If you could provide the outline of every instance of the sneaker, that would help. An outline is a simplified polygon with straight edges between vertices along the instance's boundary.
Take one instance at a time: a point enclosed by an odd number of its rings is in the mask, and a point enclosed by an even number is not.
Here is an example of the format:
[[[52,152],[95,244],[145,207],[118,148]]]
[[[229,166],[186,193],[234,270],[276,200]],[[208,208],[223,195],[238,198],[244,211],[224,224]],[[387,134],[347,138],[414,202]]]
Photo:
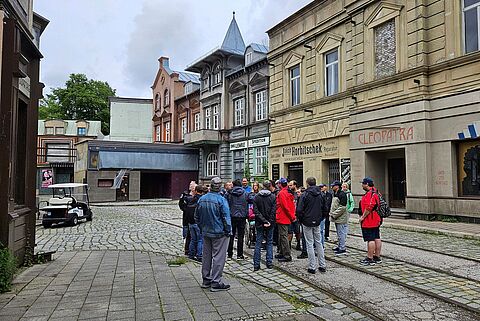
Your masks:
[[[334,247],[332,250],[335,252],[339,250],[339,247]]]
[[[327,235],[327,237],[325,237],[325,241],[330,241],[330,239]]]
[[[373,256],[373,261],[377,264],[378,264],[382,263],[382,259],[381,258],[377,256]]]
[[[326,273],[326,267],[319,267],[319,271],[322,273]]]
[[[316,272],[316,270],[314,269],[309,269],[311,268],[307,269],[308,273],[315,274]]]
[[[242,254],[241,256],[237,256],[237,260],[245,260],[245,258]]]
[[[308,254],[306,253],[301,253],[301,254],[297,256],[297,259],[304,259],[308,258]]]
[[[368,266],[372,266],[375,265],[375,261],[374,260],[367,257],[365,258],[359,262],[362,265]]]
[[[347,253],[346,249],[342,250],[338,250],[334,252],[336,256],[346,255]]]
[[[301,251],[301,247],[300,243],[297,243],[296,248],[297,251]]]
[[[254,266],[253,272],[254,271],[255,272],[260,270],[260,266]]]
[[[276,254],[278,255],[275,255],[275,259],[285,258],[284,257],[284,256],[280,254]]]
[[[233,256],[232,255],[228,255],[227,258],[228,260],[232,260],[233,258]]]
[[[226,291],[230,289],[230,285],[226,284],[220,284],[216,286],[211,286],[210,291],[213,292]]]
[[[201,288],[205,288],[203,289],[210,288],[211,287],[211,283],[202,283],[201,286]]]
[[[280,262],[292,262],[292,258],[290,257],[282,257],[277,260]]]
[[[267,269],[273,269],[273,264],[268,264],[266,265]]]

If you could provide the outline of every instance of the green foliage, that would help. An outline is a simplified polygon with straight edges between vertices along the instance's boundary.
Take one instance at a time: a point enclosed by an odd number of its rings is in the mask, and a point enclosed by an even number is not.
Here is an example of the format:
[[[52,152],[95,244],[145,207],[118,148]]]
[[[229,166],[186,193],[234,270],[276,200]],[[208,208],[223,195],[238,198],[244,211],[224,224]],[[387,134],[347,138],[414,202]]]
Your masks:
[[[15,258],[8,248],[1,247],[0,250],[0,293],[6,292],[10,290],[13,277],[16,270],[16,260]]]
[[[170,260],[167,261],[167,264],[170,266],[179,266],[187,263],[187,259],[184,257],[177,257],[177,258]]]
[[[109,133],[109,129],[110,113],[108,103],[108,97],[115,96],[115,90],[106,82],[90,79],[84,74],[71,74],[66,83],[64,88],[56,88],[52,89],[52,93],[47,95],[40,103],[39,114],[39,119],[58,119],[89,120],[98,120],[102,122],[102,131],[105,135]]]

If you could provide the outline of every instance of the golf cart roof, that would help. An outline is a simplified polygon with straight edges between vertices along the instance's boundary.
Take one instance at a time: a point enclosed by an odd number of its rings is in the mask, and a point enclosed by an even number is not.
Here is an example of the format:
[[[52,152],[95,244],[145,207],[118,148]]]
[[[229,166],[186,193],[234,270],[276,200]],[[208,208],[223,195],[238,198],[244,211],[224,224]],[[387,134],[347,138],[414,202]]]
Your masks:
[[[88,184],[78,183],[63,183],[59,184],[53,184],[47,187],[50,188],[74,188],[79,187],[88,186]]]

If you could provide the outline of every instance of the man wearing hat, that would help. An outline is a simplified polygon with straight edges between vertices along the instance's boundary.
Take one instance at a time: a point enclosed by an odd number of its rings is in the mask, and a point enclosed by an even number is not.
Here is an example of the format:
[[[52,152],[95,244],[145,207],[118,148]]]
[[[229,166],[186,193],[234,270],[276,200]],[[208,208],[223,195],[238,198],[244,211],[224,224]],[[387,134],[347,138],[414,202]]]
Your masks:
[[[211,181],[210,191],[199,199],[195,215],[195,220],[202,232],[203,238],[202,278],[203,279],[202,288],[209,288],[212,292],[228,290],[231,286],[223,282],[222,275],[225,264],[228,244],[232,230],[230,212],[227,200],[219,194],[222,184],[220,177],[214,177]]]
[[[337,180],[330,185],[334,193],[331,206],[330,213],[329,212],[331,222],[335,223],[338,241],[338,247],[334,249],[335,255],[342,255],[346,254],[346,248],[345,244],[348,231],[348,223],[347,200],[347,196],[345,192],[341,189],[342,183]]]
[[[365,177],[361,182],[365,194],[362,198],[359,205],[359,214],[360,216],[359,221],[361,225],[363,238],[366,243],[367,241],[367,257],[359,262],[363,265],[374,265],[382,262],[380,257],[381,253],[381,241],[379,228],[381,224],[381,219],[377,211],[378,206],[380,202],[377,189],[375,188],[373,179],[369,177]]]
[[[290,245],[288,239],[288,227],[292,222],[296,221],[295,212],[294,198],[293,194],[289,192],[288,187],[288,182],[286,178],[281,178],[280,181],[281,189],[277,196],[276,205],[276,220],[278,228],[279,242],[280,253],[275,257],[281,262],[288,262],[292,261]]]

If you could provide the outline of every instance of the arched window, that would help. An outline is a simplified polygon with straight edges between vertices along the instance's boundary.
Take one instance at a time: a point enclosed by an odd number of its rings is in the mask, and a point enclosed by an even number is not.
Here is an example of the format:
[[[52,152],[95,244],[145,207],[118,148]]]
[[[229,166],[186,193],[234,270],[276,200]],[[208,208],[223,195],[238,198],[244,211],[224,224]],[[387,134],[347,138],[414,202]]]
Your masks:
[[[217,64],[215,68],[214,67],[213,81],[213,85],[216,85],[221,83],[222,81],[222,72],[220,64]]]
[[[155,108],[156,110],[160,109],[161,105],[161,97],[159,93],[157,93],[155,97]]]
[[[165,106],[169,105],[170,101],[168,100],[170,100],[169,91],[167,88],[165,91],[164,98],[164,102]]]
[[[206,175],[209,176],[217,176],[218,174],[218,161],[217,154],[215,153],[210,153],[207,157],[207,171]]]

